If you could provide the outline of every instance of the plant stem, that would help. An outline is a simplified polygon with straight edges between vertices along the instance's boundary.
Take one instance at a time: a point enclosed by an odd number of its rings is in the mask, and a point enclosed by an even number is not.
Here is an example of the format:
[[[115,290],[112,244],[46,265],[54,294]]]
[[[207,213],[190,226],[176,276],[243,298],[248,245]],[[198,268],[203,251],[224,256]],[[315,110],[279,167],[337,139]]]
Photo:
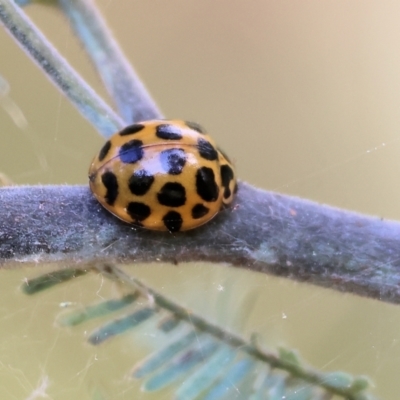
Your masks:
[[[46,38],[15,3],[13,0],[0,0],[0,19],[9,34],[14,37],[22,48],[37,64],[45,73],[48,77],[69,99],[78,109],[85,118],[89,120],[96,129],[105,136],[109,136],[126,125],[115,113],[76,72],[51,44]]]
[[[287,277],[292,279],[394,303],[400,303],[400,223],[373,218],[321,205],[308,201],[261,190],[241,182],[234,207],[221,212],[209,223],[192,231],[177,233],[151,231],[129,225],[119,220],[101,207],[86,186],[9,187],[0,189],[0,262],[3,267],[21,262],[51,262],[85,264],[96,262],[123,263],[209,261],[219,263],[226,263],[264,273]]]
[[[163,117],[161,113],[135,72],[133,68],[128,62],[122,51],[113,37],[97,8],[91,0],[57,0],[68,17],[76,34],[81,41],[88,55],[94,64],[112,98],[114,101],[120,114],[127,124],[140,121],[152,119],[158,119]]]

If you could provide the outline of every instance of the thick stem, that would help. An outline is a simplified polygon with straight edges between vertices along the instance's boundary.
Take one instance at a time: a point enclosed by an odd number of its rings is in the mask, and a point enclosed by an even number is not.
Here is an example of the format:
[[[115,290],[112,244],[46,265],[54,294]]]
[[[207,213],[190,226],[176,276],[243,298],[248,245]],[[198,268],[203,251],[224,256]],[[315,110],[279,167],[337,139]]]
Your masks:
[[[400,304],[400,223],[382,220],[336,209],[300,199],[260,190],[241,182],[235,206],[224,211],[204,226],[191,231],[173,234],[146,230],[123,223],[102,208],[93,197],[87,187],[77,186],[13,187],[0,189],[0,261],[4,268],[22,262],[41,262],[56,261],[63,264],[103,262],[159,262],[210,261],[220,263],[228,263],[240,267],[293,279]]]

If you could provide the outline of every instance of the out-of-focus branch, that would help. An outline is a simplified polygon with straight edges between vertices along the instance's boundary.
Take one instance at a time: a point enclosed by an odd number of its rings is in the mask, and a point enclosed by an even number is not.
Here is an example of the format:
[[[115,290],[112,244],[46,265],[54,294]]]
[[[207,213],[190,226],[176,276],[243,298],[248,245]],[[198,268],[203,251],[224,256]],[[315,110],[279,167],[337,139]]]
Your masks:
[[[162,118],[162,114],[148,93],[145,87],[125,57],[110,31],[107,27],[101,15],[91,0],[57,0],[68,17],[74,31],[81,41],[88,55],[94,64],[106,87],[117,107],[119,113],[127,124],[139,121]]]
[[[279,353],[272,352],[262,348],[240,336],[221,327],[196,314],[160,293],[113,265],[98,266],[98,270],[108,277],[122,283],[133,290],[135,295],[139,290],[146,298],[150,297],[155,304],[162,309],[170,311],[174,318],[178,321],[184,321],[197,330],[196,334],[201,336],[201,332],[205,332],[231,348],[245,353],[254,360],[261,361],[276,370],[282,370],[290,374],[291,378],[300,379],[310,385],[320,386],[327,391],[324,395],[308,398],[328,398],[333,393],[347,400],[371,400],[375,399],[365,392],[369,384],[368,380],[361,376],[354,378],[349,375],[339,372],[327,373],[316,370],[305,365],[299,358],[296,353],[290,350],[281,349]],[[106,332],[106,339],[111,336],[107,328],[102,330]],[[218,370],[223,369],[221,361],[218,366]],[[140,366],[135,371],[137,375],[140,370]],[[342,385],[338,385],[339,380],[344,381]],[[176,398],[187,398],[182,396]]]
[[[240,267],[293,279],[394,303],[400,303],[400,223],[382,220],[336,209],[307,201],[257,189],[241,182],[235,206],[221,213],[209,223],[192,231],[171,234],[145,230],[123,223],[102,208],[93,197],[87,187],[75,186],[13,187],[0,189],[0,261],[3,267],[12,266],[24,262],[46,262],[55,261],[66,265],[99,262],[159,262],[210,261],[218,263],[228,263]]]
[[[38,65],[45,72],[47,77],[61,90],[78,109],[85,118],[89,120],[101,134],[107,137],[126,125],[123,121],[93,90],[77,73],[59,53],[36,27],[13,0],[0,0],[0,21],[4,26],[9,34],[13,36],[22,48]]]

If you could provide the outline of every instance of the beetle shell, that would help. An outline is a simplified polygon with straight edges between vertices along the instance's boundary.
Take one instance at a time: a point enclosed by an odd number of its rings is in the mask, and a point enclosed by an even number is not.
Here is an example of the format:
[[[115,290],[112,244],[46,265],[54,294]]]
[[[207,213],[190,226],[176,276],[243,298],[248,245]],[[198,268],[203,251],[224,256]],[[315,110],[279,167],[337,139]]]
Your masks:
[[[91,190],[100,203],[108,210],[123,221],[150,229],[174,232],[192,229],[205,223],[215,216],[220,210],[232,202],[237,186],[234,168],[225,154],[219,150],[213,140],[199,124],[178,120],[152,120],[131,125],[111,137],[104,145],[97,156],[93,160],[89,170],[89,181]]]

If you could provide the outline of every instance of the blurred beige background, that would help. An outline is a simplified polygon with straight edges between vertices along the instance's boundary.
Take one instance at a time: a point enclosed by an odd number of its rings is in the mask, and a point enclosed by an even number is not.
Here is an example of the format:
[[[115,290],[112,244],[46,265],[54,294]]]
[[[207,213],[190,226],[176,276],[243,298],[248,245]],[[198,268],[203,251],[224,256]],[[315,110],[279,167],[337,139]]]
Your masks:
[[[400,219],[400,3],[386,0],[354,1],[212,1],[208,0],[188,2],[175,0],[164,2],[119,0],[97,2],[119,42],[167,117],[192,119],[206,126],[226,152],[234,159],[241,178],[260,187],[386,218]],[[196,308],[203,296],[212,299],[201,306],[201,312],[248,335],[259,331],[268,346],[281,344],[298,349],[304,358],[312,364],[327,371],[339,369],[370,376],[376,384],[375,393],[383,399],[397,399],[400,387],[397,376],[400,366],[400,307],[221,266],[199,265],[174,266],[136,266],[131,272]],[[0,399],[26,399],[44,376],[50,376],[48,392],[54,399],[89,398],[112,369],[113,383],[103,381],[103,398],[151,398],[137,393],[138,385],[122,380],[133,362],[120,348],[122,340],[98,350],[83,344],[84,330],[67,332],[52,326],[61,301],[80,303],[95,301],[100,288],[105,297],[116,290],[97,277],[33,299],[21,296],[18,286],[23,277],[40,274],[42,269],[1,272],[0,285],[0,322],[9,329],[0,329]],[[103,141],[100,137],[4,32],[0,30],[0,73],[11,85],[9,97],[0,104],[0,121],[3,141],[0,147],[0,170],[18,184],[86,183],[89,162]],[[82,48],[73,35],[66,21],[55,8],[36,5],[28,8],[28,13],[62,53],[102,95],[106,95]],[[232,322],[244,293],[258,294],[249,323]],[[11,98],[23,113],[28,126],[15,123],[5,109]],[[214,304],[225,304],[232,320],[222,320]],[[70,360],[70,354],[81,354],[79,360]],[[114,357],[116,352],[124,359],[117,362]]]

